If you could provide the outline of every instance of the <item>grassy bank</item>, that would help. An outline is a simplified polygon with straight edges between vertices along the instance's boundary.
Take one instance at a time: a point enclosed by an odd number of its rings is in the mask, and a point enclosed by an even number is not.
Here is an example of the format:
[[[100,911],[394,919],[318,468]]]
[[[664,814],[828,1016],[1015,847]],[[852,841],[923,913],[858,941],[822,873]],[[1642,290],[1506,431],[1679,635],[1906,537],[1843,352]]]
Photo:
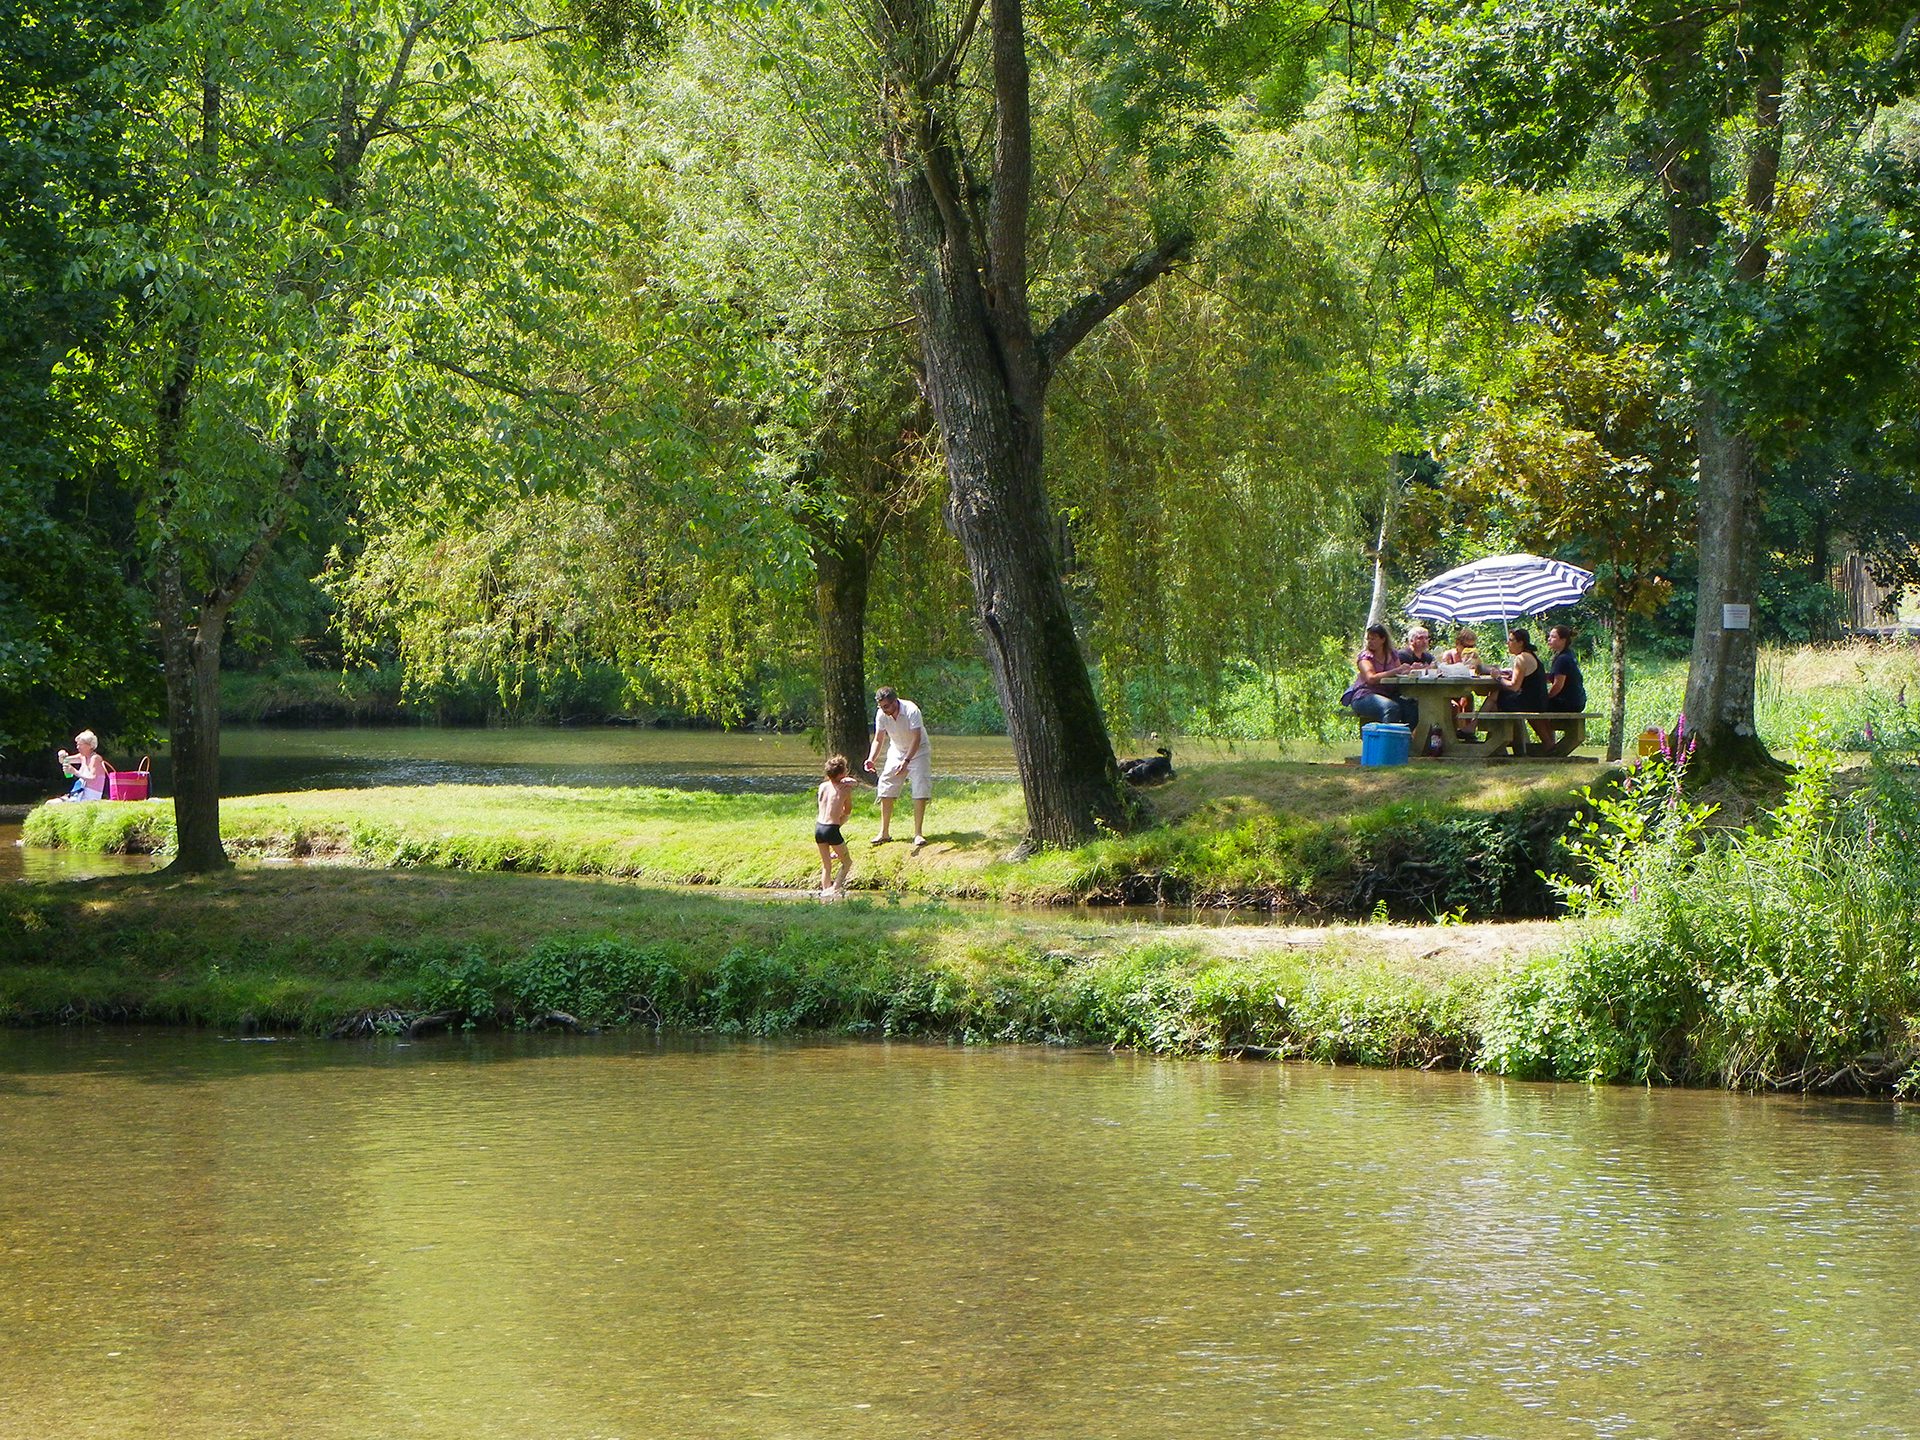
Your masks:
[[[1152,795],[1157,824],[1070,850],[1009,861],[1025,822],[1018,788],[1006,784],[943,785],[930,815],[928,848],[916,855],[903,843],[872,849],[864,843],[877,826],[874,799],[863,794],[848,832],[855,845],[855,887],[893,892],[1040,903],[1079,901],[1261,906],[1291,911],[1360,915],[1533,915],[1549,913],[1552,897],[1538,878],[1572,809],[1573,772],[1549,767],[1416,767],[1385,772],[1290,762],[1239,762],[1194,768]],[[662,790],[446,786],[242,796],[222,803],[223,833],[237,855],[333,856],[366,865],[628,877],[663,883],[800,889],[817,873],[809,797]],[[105,852],[164,851],[172,845],[172,806],[161,803],[45,807],[28,817],[28,843]]]
[[[83,1019],[157,1021],[347,1033],[401,1027],[426,1014],[484,1026],[536,1023],[556,1010],[590,1026],[633,1022],[758,1036],[814,1029],[866,1035],[1117,1044],[1176,1054],[1248,1050],[1384,1065],[1469,1063],[1475,1046],[1471,999],[1491,968],[1556,936],[1553,926],[1449,927],[1440,939],[1412,927],[1173,929],[1038,920],[932,903],[769,903],[554,877],[408,872],[254,870],[194,879],[132,878],[0,892],[0,1019],[14,1024]]]
[[[1760,652],[1756,678],[1756,728],[1767,744],[1783,752],[1808,732],[1835,750],[1866,750],[1876,737],[1898,744],[1920,742],[1920,645],[1905,640],[1820,646],[1766,647]],[[1630,738],[1649,726],[1670,726],[1684,707],[1687,661],[1678,659],[1635,662],[1628,667],[1627,732]],[[1605,708],[1604,660],[1597,658],[1586,666],[1591,707]]]
[[[1281,1056],[1382,1066],[1469,1067],[1518,1077],[1881,1091],[1911,1088],[1920,1061],[1920,992],[1908,940],[1905,966],[1853,966],[1859,951],[1831,962],[1792,947],[1770,956],[1732,941],[1693,949],[1656,925],[1613,918],[1499,925],[1160,928],[1015,914],[936,901],[769,902],[565,877],[441,872],[255,868],[187,880],[138,877],[0,891],[0,1023],[161,1022],[352,1036],[430,1026],[650,1025],[670,1030],[761,1036],[806,1032],[998,1042],[1108,1044],[1164,1054]],[[1796,922],[1807,947],[1826,945],[1854,895]]]

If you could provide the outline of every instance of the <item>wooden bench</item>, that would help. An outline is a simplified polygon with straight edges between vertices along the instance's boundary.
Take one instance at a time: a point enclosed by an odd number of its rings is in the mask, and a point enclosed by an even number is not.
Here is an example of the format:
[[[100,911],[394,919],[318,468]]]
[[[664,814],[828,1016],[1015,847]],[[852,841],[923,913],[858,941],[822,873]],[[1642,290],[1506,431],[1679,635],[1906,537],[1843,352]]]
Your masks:
[[[1587,721],[1603,719],[1603,715],[1591,712],[1528,712],[1483,710],[1475,713],[1474,724],[1486,735],[1484,757],[1489,759],[1503,755],[1563,758],[1570,756],[1584,741]],[[1548,732],[1551,738],[1544,744],[1532,735],[1531,727],[1535,725]]]

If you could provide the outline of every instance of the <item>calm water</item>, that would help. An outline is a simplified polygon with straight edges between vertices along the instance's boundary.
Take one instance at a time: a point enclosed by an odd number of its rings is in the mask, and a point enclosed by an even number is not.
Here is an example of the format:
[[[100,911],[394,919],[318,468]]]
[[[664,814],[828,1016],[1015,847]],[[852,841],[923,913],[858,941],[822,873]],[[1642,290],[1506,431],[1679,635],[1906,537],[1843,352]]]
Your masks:
[[[290,790],[445,783],[586,786],[656,786],[724,791],[807,791],[819,783],[820,758],[803,736],[614,727],[587,729],[516,727],[455,729],[390,727],[315,729],[233,728],[222,732],[222,793],[247,794]],[[932,743],[937,777],[950,780],[1011,779],[1016,775],[1010,745],[1004,737],[935,736]],[[156,786],[166,790],[164,756],[156,764]]]
[[[1081,1053],[867,1046],[657,1046],[641,1039],[444,1041],[406,1046],[235,1042],[108,1033],[0,1035],[0,1437],[921,1437],[1388,1436],[1850,1437],[1919,1435],[1920,1122],[1898,1109],[1292,1067],[1164,1062]]]

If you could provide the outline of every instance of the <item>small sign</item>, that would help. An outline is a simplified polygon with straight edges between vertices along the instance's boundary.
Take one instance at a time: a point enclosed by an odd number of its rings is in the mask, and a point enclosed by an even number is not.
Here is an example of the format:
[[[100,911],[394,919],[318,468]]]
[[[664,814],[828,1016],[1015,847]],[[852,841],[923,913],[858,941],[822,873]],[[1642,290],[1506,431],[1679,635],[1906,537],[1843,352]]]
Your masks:
[[[1722,628],[1727,631],[1746,630],[1750,629],[1751,607],[1747,604],[1724,604],[1723,609]]]

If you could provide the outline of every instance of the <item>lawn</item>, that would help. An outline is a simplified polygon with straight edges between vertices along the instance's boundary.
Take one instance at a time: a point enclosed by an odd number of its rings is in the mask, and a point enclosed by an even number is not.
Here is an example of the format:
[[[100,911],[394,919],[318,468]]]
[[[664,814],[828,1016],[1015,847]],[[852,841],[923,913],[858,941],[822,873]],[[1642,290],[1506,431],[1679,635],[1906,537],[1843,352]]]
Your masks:
[[[1462,825],[1473,833],[1571,807],[1573,789],[1594,779],[1592,766],[1415,766],[1385,770],[1289,761],[1236,761],[1192,766],[1148,796],[1154,821],[1134,833],[1018,860],[1009,858],[1025,828],[1018,787],[994,783],[942,786],[929,814],[927,849],[914,854],[903,840],[879,848],[865,843],[877,826],[873,798],[864,791],[847,830],[855,852],[855,888],[1037,902],[1124,898],[1342,909],[1329,896],[1353,888],[1354,871],[1404,838]],[[442,785],[300,792],[231,798],[222,803],[222,831],[236,856],[335,857],[365,865],[624,876],[663,883],[770,889],[804,889],[817,873],[810,797],[679,790]],[[166,850],[172,840],[172,805],[44,806],[27,818],[28,843],[100,851]],[[1498,902],[1453,901],[1479,913],[1500,913]]]

